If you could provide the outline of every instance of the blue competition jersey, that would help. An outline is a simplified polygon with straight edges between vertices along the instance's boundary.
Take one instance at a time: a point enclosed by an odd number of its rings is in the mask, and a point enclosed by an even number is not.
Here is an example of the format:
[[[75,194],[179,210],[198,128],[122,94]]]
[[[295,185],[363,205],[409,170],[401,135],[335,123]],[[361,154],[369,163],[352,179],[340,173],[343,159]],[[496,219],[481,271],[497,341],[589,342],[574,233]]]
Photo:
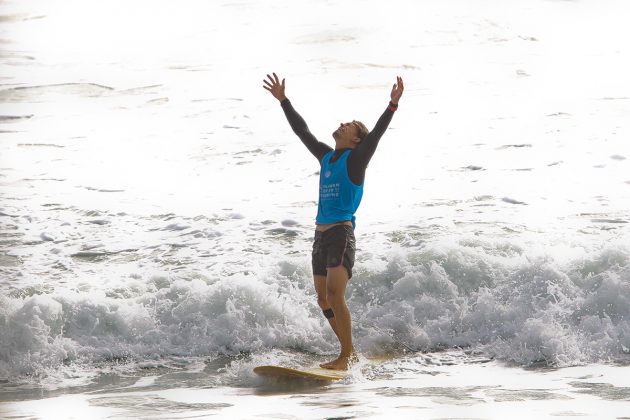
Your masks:
[[[390,104],[384,111],[374,127],[353,149],[345,149],[334,150],[326,144],[318,141],[310,131],[306,123],[293,107],[290,101],[286,98],[280,102],[293,131],[318,161],[321,165],[320,180],[320,192],[316,224],[329,224],[349,220],[355,228],[355,213],[360,203],[362,197],[365,173],[367,166],[376,149],[380,139],[385,132],[398,105]],[[340,157],[334,162],[329,162],[334,155]]]
[[[350,220],[352,221],[353,228],[355,228],[355,218],[354,214],[358,208],[362,198],[364,181],[361,185],[354,184],[350,179],[348,175],[347,160],[351,150],[345,151],[336,162],[329,162],[335,150],[331,150],[322,158],[322,162],[320,174],[320,185],[318,209],[316,220],[316,224],[330,224]]]

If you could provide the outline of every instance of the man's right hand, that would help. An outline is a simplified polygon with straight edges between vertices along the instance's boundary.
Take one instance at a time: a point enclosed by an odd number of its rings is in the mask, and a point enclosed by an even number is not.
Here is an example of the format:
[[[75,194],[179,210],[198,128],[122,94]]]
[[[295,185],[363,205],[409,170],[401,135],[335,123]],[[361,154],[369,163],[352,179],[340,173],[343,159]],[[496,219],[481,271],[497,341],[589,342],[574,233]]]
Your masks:
[[[270,92],[274,97],[280,101],[287,99],[285,95],[285,79],[283,79],[281,84],[278,77],[275,73],[271,73],[273,74],[273,79],[268,73],[266,77],[270,80],[264,80],[265,85],[264,88]]]

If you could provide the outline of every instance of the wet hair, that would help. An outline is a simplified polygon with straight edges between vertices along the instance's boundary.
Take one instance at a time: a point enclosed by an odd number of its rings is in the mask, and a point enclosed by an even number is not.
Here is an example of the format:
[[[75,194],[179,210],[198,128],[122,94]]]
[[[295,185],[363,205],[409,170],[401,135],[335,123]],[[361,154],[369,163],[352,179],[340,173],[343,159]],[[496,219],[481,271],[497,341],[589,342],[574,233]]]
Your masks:
[[[358,129],[358,137],[362,140],[369,134],[369,130],[367,128],[362,122],[354,120],[353,123]]]

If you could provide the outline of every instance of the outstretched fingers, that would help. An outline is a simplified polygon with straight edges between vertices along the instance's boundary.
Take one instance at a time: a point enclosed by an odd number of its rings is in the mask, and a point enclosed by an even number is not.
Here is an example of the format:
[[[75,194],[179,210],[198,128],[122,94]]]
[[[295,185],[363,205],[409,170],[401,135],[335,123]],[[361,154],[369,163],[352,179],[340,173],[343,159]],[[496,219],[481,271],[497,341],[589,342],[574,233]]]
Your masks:
[[[268,80],[264,80],[264,81],[268,86],[272,86],[276,84],[276,81],[268,73],[267,76]]]
[[[274,72],[275,73],[265,75],[268,77],[263,80],[264,84],[263,88],[270,92],[275,98],[281,101],[287,98],[284,93],[285,89],[285,79],[282,79],[281,83],[278,75]]]
[[[397,82],[393,85],[391,93],[391,98],[393,102],[393,103],[397,104],[404,90],[404,84],[402,78],[399,76],[397,76]]]
[[[262,87],[269,91],[272,92],[273,89],[278,85],[277,81],[278,80],[274,80],[271,75],[267,74],[268,81],[267,79],[262,80],[265,84],[266,85]],[[276,78],[277,79],[277,76],[273,73]]]
[[[282,85],[284,88],[285,83],[285,79],[282,79],[282,84],[279,79],[279,78],[276,73],[272,73],[273,77],[271,75],[267,74],[268,81],[267,79],[263,80],[266,85],[271,88],[272,88],[278,85]]]

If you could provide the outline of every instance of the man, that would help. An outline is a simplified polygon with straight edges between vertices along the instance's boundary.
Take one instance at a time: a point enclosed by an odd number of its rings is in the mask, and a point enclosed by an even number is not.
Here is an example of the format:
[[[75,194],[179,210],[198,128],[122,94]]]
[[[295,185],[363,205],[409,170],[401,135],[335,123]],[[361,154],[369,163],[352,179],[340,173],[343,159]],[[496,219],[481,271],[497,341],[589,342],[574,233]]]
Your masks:
[[[311,153],[317,158],[321,165],[318,209],[312,255],[312,263],[314,282],[318,303],[340,343],[341,351],[338,359],[319,365],[324,368],[340,370],[347,370],[351,362],[356,361],[351,332],[351,318],[345,300],[345,292],[348,281],[352,276],[356,248],[354,232],[355,222],[355,213],[361,201],[366,168],[375,151],[381,137],[387,128],[396,110],[404,88],[402,78],[397,77],[397,83],[393,85],[390,97],[391,101],[371,132],[359,121],[342,123],[332,134],[335,141],[335,149],[317,140],[285,95],[285,78],[281,82],[274,72],[272,77],[268,74],[263,87],[279,100],[291,127]]]

